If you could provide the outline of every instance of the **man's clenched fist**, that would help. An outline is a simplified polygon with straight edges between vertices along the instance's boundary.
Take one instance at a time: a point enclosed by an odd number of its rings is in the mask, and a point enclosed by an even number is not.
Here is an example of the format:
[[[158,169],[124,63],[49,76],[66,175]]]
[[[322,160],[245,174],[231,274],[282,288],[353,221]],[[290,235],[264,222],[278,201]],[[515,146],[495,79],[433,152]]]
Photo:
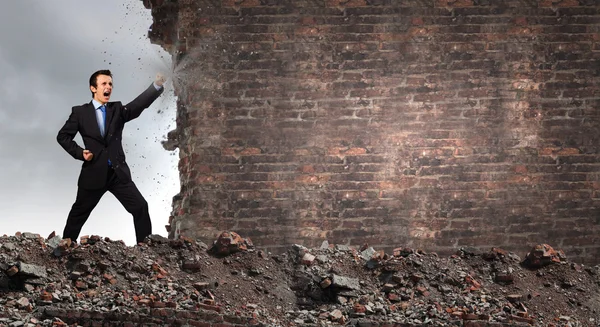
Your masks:
[[[83,149],[83,156],[85,161],[91,161],[93,157],[93,155],[89,150],[85,149],[84,151]]]
[[[157,73],[155,80],[155,84],[158,86],[163,86],[163,85],[166,80],[165,76],[161,73]]]

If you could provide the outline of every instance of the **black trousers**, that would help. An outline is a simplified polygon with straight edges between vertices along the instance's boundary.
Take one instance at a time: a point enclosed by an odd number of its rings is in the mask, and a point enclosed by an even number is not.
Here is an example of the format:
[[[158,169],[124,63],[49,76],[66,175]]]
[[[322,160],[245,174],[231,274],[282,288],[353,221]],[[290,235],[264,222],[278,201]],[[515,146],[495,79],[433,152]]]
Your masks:
[[[148,208],[148,204],[133,182],[131,181],[124,183],[120,181],[112,168],[109,168],[109,172],[107,178],[107,182],[104,188],[100,189],[90,190],[79,187],[75,201],[69,213],[63,234],[63,238],[69,238],[73,241],[77,240],[81,230],[93,210],[99,202],[101,198],[107,191],[111,192],[129,213],[133,215],[137,243],[144,241],[145,237],[151,234],[151,222]]]

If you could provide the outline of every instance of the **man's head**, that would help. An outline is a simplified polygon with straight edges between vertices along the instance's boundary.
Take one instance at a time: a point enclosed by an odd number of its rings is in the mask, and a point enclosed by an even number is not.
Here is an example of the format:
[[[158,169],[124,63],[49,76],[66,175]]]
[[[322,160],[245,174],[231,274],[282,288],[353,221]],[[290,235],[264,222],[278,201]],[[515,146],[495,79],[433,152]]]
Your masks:
[[[112,75],[110,70],[99,70],[92,74],[89,81],[90,87],[91,92],[94,99],[99,102],[103,104],[107,103],[109,101],[112,90]]]

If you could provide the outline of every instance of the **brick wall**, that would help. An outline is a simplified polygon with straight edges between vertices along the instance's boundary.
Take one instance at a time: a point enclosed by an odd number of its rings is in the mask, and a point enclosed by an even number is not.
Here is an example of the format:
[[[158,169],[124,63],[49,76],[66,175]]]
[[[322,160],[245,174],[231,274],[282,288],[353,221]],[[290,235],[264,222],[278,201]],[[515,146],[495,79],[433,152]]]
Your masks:
[[[175,197],[170,236],[181,234],[210,240],[221,230],[233,230],[251,238],[257,245],[275,247],[296,242],[315,247],[325,240],[340,244],[360,245],[366,243],[379,249],[407,246],[448,253],[461,246],[489,247],[497,246],[523,254],[534,244],[542,242],[564,249],[571,260],[600,263],[600,167],[599,160],[600,80],[600,1],[594,0],[369,0],[145,0],[155,19],[150,39],[168,49],[174,56],[178,99],[177,130],[171,136],[180,149],[181,193]]]

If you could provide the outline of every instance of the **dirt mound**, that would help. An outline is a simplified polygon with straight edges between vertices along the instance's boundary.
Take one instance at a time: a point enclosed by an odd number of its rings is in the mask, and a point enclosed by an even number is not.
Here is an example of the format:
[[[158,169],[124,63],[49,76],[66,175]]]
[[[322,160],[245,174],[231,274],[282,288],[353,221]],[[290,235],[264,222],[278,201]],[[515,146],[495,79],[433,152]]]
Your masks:
[[[212,248],[199,241],[188,239],[169,240],[157,235],[150,236],[145,244],[128,247],[122,242],[96,236],[82,238],[80,245],[70,244],[57,236],[46,239],[31,233],[0,237],[0,326],[60,326],[71,325],[108,326],[111,320],[133,319],[132,327],[150,320],[154,326],[194,325],[201,326],[470,326],[597,326],[600,321],[600,266],[588,267],[568,262],[562,253],[545,244],[534,248],[526,260],[498,248],[485,252],[464,248],[451,257],[440,258],[436,254],[400,247],[389,255],[364,245],[361,249],[324,243],[320,248],[310,249],[294,244],[285,254],[273,255],[254,248],[251,242],[234,233],[224,234]],[[203,313],[202,318],[220,323],[191,323],[191,313]],[[531,269],[528,262],[539,268]]]

